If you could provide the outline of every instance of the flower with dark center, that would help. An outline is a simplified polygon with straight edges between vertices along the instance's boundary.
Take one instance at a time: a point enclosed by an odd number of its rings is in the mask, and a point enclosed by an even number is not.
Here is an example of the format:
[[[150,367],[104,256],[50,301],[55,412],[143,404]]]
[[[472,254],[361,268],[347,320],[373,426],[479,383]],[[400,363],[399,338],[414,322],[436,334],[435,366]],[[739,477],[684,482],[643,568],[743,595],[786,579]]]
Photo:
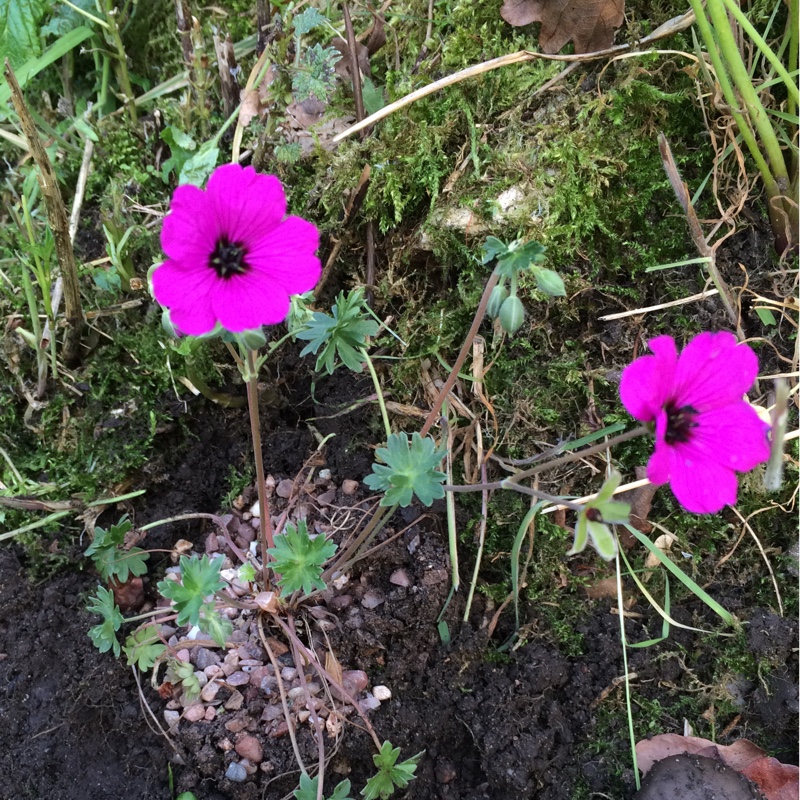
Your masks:
[[[748,345],[738,345],[732,333],[701,333],[688,343],[679,356],[675,342],[670,336],[657,337],[648,343],[653,354],[639,358],[623,371],[620,387],[621,401],[633,416],[643,422],[655,422],[656,446],[647,468],[647,476],[654,485],[669,482],[680,504],[693,513],[715,513],[725,506],[736,502],[738,484],[736,473],[748,471],[769,457],[768,426],[743,396],[752,385],[758,371],[757,357]]]
[[[152,287],[156,300],[169,310],[171,324],[183,334],[200,335],[211,332],[218,325],[234,333],[279,323],[285,319],[289,311],[291,295],[307,292],[315,286],[320,277],[321,265],[316,253],[319,243],[319,232],[310,222],[294,216],[286,217],[286,201],[282,187],[277,177],[258,173],[251,167],[228,165],[215,169],[205,191],[191,185],[180,185],[173,195],[169,213],[164,220],[161,236],[162,247],[169,258],[152,272]]]

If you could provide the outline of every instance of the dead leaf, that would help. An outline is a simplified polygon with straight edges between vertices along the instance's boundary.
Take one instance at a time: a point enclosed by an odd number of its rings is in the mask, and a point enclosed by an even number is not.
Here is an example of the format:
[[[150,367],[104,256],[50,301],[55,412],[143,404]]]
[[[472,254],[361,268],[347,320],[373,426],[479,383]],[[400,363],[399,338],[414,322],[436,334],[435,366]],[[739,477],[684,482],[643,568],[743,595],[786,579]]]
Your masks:
[[[664,734],[636,743],[636,752],[639,768],[645,775],[655,763],[669,757],[682,754],[694,754],[718,760],[753,781],[768,800],[798,800],[797,788],[800,772],[796,766],[783,764],[776,759],[766,756],[765,752],[748,740],[739,740],[728,746],[719,745],[703,738],[676,734]]]
[[[513,26],[520,26],[541,22],[539,45],[543,53],[554,54],[560,51],[571,39],[574,43],[575,53],[593,52],[606,49],[612,46],[614,39],[614,31],[623,23],[624,9],[624,0],[505,0],[500,12],[503,19]]]
[[[350,77],[350,51],[347,43],[344,39],[336,37],[331,41],[331,45],[341,53],[342,57],[335,65],[335,73],[341,77],[346,78]],[[371,75],[371,68],[369,58],[369,50],[366,45],[356,42],[356,53],[359,70],[362,75]]]
[[[109,583],[113,593],[115,603],[123,613],[127,613],[138,610],[142,605],[144,601],[144,596],[143,581],[141,577],[132,577],[126,583],[122,584],[113,579]]]
[[[373,12],[373,24],[369,31],[366,47],[370,56],[374,55],[387,41],[384,29],[385,20],[383,14],[378,14]]]

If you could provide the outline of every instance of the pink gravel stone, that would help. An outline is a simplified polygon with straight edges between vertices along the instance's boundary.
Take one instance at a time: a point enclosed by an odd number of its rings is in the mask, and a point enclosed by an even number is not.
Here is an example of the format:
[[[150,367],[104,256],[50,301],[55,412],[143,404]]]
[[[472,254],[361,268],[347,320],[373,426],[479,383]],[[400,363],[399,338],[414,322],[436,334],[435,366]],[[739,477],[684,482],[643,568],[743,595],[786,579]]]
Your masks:
[[[184,713],[184,719],[190,722],[196,722],[205,718],[205,707],[201,704],[196,704],[187,708]]]
[[[248,760],[252,763],[259,763],[263,758],[263,750],[261,744],[257,738],[251,735],[244,735],[235,743],[235,749],[238,755]]]

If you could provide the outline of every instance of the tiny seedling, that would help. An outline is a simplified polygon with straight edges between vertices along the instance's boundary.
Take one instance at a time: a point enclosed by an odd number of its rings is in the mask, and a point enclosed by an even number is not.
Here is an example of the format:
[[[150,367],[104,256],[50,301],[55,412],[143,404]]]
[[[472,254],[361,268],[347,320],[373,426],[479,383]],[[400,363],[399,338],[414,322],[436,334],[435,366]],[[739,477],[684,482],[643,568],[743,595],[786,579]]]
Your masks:
[[[336,552],[336,544],[321,535],[311,538],[305,520],[299,520],[296,525],[291,523],[287,524],[285,533],[275,537],[275,547],[268,550],[269,554],[274,560],[272,568],[280,577],[278,583],[284,596],[300,590],[306,595],[310,594],[314,589],[325,590],[325,584],[321,577],[324,563]]]

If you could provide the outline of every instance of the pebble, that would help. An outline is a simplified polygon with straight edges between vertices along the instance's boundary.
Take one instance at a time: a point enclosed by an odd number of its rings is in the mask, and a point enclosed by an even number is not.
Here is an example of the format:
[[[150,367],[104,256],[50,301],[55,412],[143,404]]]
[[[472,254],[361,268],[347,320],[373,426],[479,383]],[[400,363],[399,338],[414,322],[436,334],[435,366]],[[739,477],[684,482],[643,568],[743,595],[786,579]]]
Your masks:
[[[330,599],[327,604],[330,609],[334,611],[339,611],[347,609],[352,604],[353,600],[352,596],[344,594]]]
[[[185,662],[190,662],[190,651],[187,649],[182,649],[177,651],[176,655],[179,660]]]
[[[197,668],[204,671],[209,667],[220,663],[220,657],[212,651],[206,648],[200,647],[195,648],[195,654],[194,662]]]
[[[260,763],[263,758],[263,752],[262,745],[256,737],[248,734],[241,737],[235,744],[235,749],[238,755],[246,759],[252,763]]]
[[[297,718],[300,723],[306,722],[310,717],[310,711],[306,710],[300,710],[297,714]]]
[[[344,494],[349,496],[355,494],[359,487],[359,482],[351,479],[345,479],[342,484],[342,491]]]
[[[369,589],[364,595],[361,601],[361,605],[365,608],[370,610],[379,606],[385,602],[385,595],[381,590],[375,589]]]
[[[252,516],[252,517],[256,519],[260,518],[260,510],[259,503],[257,500],[251,507],[249,512]]]
[[[206,708],[205,717],[204,717],[206,721],[213,721],[216,717],[217,712],[215,707],[211,706]]]
[[[367,693],[364,698],[359,701],[359,704],[363,712],[364,711],[369,711],[374,710],[380,707],[381,701],[377,699],[374,695]]]
[[[321,494],[317,498],[317,503],[321,505],[330,505],[335,501],[336,497],[336,489],[329,489],[329,490]]]
[[[205,707],[201,704],[197,703],[187,708],[184,713],[184,718],[190,722],[196,722],[205,718]]]
[[[369,682],[367,674],[361,670],[348,670],[342,672],[342,683],[345,689],[351,694],[357,694],[365,690]]]
[[[297,670],[292,667],[284,667],[281,671],[281,676],[283,680],[288,682],[294,680],[297,676]]]
[[[372,693],[376,699],[382,702],[390,700],[392,696],[391,690],[387,686],[383,685],[378,685],[373,688]]]
[[[236,783],[242,783],[248,778],[247,771],[240,763],[232,762],[229,766],[224,776],[229,780]]]
[[[202,671],[195,671],[194,675],[198,682],[201,689],[208,683],[208,676]]]
[[[234,733],[238,733],[244,730],[247,725],[247,719],[243,717],[237,717],[232,719],[225,723],[225,727],[229,732]]]
[[[457,777],[457,773],[454,764],[446,759],[440,759],[435,766],[435,775],[438,782],[444,784],[451,783]]]
[[[229,686],[236,686],[234,687],[242,686],[250,682],[250,675],[243,671],[237,671],[228,676],[226,681]]]
[[[407,573],[404,569],[397,569],[390,575],[389,581],[394,585],[402,587],[408,587],[411,585],[411,581]]]
[[[221,685],[216,679],[206,684],[202,689],[200,695],[201,699],[205,702],[212,702],[216,697]]]
[[[289,479],[285,479],[280,481],[276,488],[276,494],[282,498],[287,499],[291,496],[293,485],[293,481]]]
[[[241,708],[244,699],[242,694],[238,691],[234,691],[229,699],[225,702],[224,706],[226,710],[233,711],[238,710]]]
[[[207,667],[203,670],[206,675],[209,679],[212,679],[224,676],[224,673],[222,669],[219,665],[212,665]]]
[[[227,737],[223,737],[217,744],[217,747],[224,752],[230,752],[233,748],[233,743]]]
[[[163,713],[164,719],[168,727],[171,728],[178,724],[181,716],[179,711],[172,710],[165,710]]]
[[[320,479],[325,480],[329,480],[333,477],[330,469],[324,468],[319,471],[318,475]]]
[[[282,706],[270,704],[265,707],[260,719],[266,722],[270,722],[283,717],[283,711]]]

